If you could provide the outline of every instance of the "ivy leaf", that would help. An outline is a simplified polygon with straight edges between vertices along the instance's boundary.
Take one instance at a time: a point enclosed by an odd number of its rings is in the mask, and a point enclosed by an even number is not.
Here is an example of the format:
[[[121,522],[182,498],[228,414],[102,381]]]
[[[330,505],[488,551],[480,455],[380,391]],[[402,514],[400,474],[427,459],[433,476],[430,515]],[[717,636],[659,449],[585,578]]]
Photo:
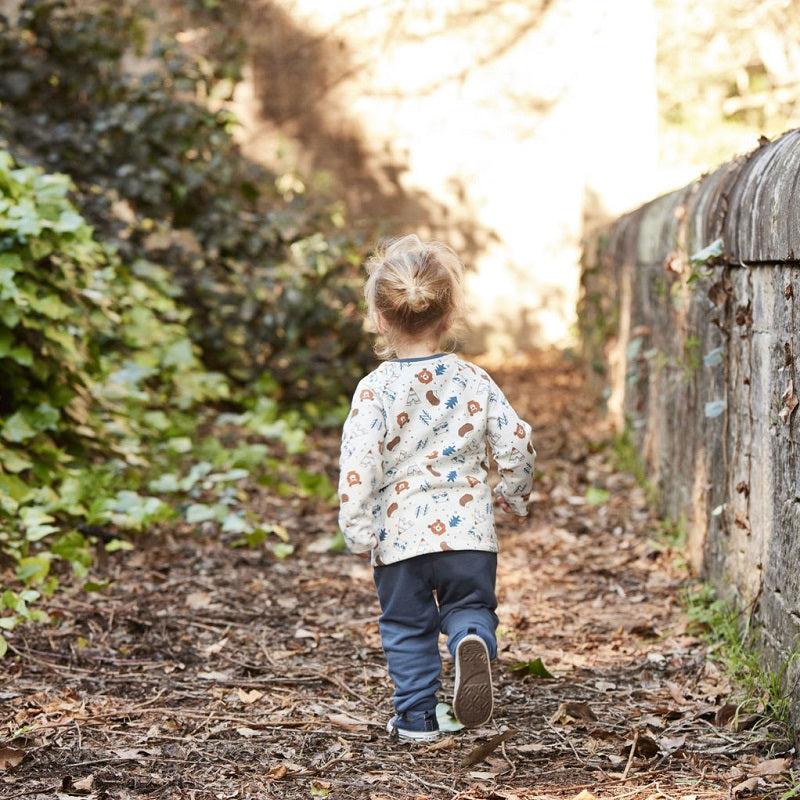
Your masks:
[[[191,341],[188,338],[184,338],[170,344],[167,348],[163,358],[162,362],[165,367],[173,367],[179,370],[189,369],[197,364],[197,360],[194,354]]]
[[[5,420],[2,431],[2,436],[8,441],[18,443],[25,441],[35,436],[37,432],[30,424],[28,420],[27,415],[22,409],[13,414]]]
[[[279,542],[272,546],[273,555],[281,561],[291,555],[294,551],[294,546],[283,542]]]
[[[707,263],[720,256],[723,254],[723,240],[718,238],[704,248],[690,256],[691,263],[700,264]]]
[[[191,524],[195,524],[207,521],[219,521],[228,511],[227,506],[217,504],[212,506],[204,504],[192,504],[187,509],[185,513],[186,521]]]
[[[75,573],[79,577],[85,577],[93,559],[86,539],[79,531],[70,531],[59,537],[51,546],[51,552],[55,555],[71,564]]]
[[[0,446],[0,462],[4,470],[13,473],[19,473],[31,468],[34,462],[29,458],[16,449],[12,449]]]
[[[75,311],[60,300],[61,299],[56,295],[51,294],[43,297],[27,296],[29,307],[35,311],[53,320],[64,320],[71,316]]]
[[[19,561],[15,571],[17,578],[22,582],[28,584],[42,583],[49,573],[51,562],[50,555],[46,553],[42,553],[31,557],[24,558]]]
[[[600,505],[607,502],[610,498],[610,492],[607,490],[595,487],[587,487],[585,494],[586,501],[591,505]]]
[[[4,263],[2,254],[0,257],[0,300],[8,300],[19,296],[19,291],[14,282],[14,277],[15,271],[12,267],[8,265],[9,254],[4,254],[6,259]],[[17,261],[21,262],[17,257]]]
[[[172,493],[180,491],[181,487],[181,482],[176,474],[166,473],[152,480],[148,484],[148,489],[153,492],[162,493]]]
[[[528,675],[544,679],[552,679],[556,677],[544,666],[541,656],[534,660],[516,663],[510,667],[511,671],[516,672],[524,672]]]
[[[34,506],[28,506],[20,509],[19,514],[20,521],[25,532],[27,540],[33,542],[41,540],[52,533],[57,532],[59,528],[50,524],[55,521],[54,517],[45,511],[42,507]]]

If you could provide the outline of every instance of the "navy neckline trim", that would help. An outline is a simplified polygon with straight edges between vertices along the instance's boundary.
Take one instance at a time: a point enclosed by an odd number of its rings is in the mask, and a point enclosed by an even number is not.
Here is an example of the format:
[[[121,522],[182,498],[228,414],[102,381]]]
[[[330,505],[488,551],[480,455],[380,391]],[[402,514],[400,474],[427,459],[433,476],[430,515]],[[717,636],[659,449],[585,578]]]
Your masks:
[[[438,359],[448,355],[447,353],[432,354],[434,355],[401,359],[402,358],[395,359],[391,360],[398,363],[411,363],[436,359]]]

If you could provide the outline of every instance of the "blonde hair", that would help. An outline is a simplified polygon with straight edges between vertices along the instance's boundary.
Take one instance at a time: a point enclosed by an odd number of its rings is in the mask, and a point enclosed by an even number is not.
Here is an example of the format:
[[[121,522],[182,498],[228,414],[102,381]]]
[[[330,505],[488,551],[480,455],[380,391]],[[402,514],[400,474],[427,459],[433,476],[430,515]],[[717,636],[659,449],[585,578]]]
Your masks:
[[[374,322],[376,310],[383,316],[389,329],[385,336],[386,346],[376,345],[376,352],[383,357],[388,357],[395,353],[395,344],[399,341],[418,338],[431,333],[443,333],[446,327],[458,322],[464,306],[463,279],[464,268],[454,251],[446,244],[435,241],[424,243],[414,233],[380,243],[366,263],[368,278],[365,288],[365,297],[369,316]]]

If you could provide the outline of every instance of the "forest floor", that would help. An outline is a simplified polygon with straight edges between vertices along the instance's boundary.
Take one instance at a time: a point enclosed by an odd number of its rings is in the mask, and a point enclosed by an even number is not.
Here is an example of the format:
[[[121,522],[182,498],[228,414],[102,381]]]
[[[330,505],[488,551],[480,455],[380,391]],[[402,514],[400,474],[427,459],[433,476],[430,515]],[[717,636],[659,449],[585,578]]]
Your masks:
[[[323,798],[386,800],[670,799],[797,797],[791,741],[769,720],[734,714],[732,688],[687,617],[680,595],[696,583],[663,532],[645,491],[614,459],[615,440],[576,364],[549,351],[487,366],[521,414],[533,423],[539,460],[532,515],[522,527],[499,516],[499,656],[494,664],[495,717],[486,727],[447,734],[431,746],[391,742],[384,727],[391,714],[391,693],[378,633],[378,608],[368,564],[352,556],[327,552],[326,543],[336,529],[336,509],[317,500],[278,497],[252,485],[252,507],[289,531],[296,552],[280,561],[266,549],[244,549],[199,531],[168,529],[137,539],[135,550],[107,556],[111,587],[101,595],[62,591],[47,603],[55,625],[16,628],[0,677],[0,798],[192,799]],[[338,440],[335,432],[314,439],[307,460],[336,479]],[[444,690],[452,689],[452,664],[445,649]],[[538,677],[539,659],[553,677]]]

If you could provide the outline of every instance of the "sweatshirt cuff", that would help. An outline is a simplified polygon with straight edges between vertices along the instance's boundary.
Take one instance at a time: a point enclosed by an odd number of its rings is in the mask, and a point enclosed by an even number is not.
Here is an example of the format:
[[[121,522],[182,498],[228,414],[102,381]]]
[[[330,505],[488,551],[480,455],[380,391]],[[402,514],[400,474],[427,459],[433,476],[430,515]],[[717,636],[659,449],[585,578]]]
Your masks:
[[[360,537],[354,538],[344,533],[344,536],[348,551],[355,554],[369,553],[376,548],[378,544],[378,540],[376,534],[369,534],[366,538]]]

